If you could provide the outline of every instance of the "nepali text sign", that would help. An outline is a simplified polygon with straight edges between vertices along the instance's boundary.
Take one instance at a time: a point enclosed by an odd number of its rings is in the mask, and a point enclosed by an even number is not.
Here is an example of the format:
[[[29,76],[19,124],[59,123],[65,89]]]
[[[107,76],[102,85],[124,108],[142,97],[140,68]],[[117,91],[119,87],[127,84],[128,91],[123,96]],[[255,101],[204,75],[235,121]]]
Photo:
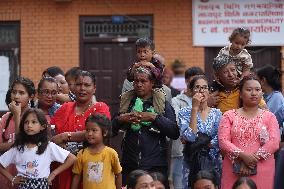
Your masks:
[[[251,32],[252,45],[257,46],[284,46],[284,0],[193,0],[193,45],[198,46],[224,46],[228,44],[228,38],[234,28],[241,27],[248,28]]]

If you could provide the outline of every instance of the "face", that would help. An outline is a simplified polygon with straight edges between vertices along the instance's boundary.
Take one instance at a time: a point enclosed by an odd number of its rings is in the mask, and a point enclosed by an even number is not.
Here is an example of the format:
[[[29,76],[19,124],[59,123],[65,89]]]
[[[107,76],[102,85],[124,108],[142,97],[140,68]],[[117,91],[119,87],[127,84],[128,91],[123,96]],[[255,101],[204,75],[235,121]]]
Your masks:
[[[199,79],[196,81],[195,82],[194,86],[192,90],[192,95],[194,95],[197,93],[203,94],[202,95],[203,98],[201,102],[207,101],[209,94],[209,89],[207,81],[203,79]]]
[[[59,89],[60,92],[64,94],[68,94],[69,93],[69,89],[68,84],[66,81],[64,76],[60,74],[54,77],[58,83]]]
[[[235,189],[252,189],[246,184],[248,183],[244,183],[240,185]]]
[[[27,135],[33,135],[37,134],[42,130],[44,129],[39,122],[36,115],[34,113],[30,113],[27,117],[25,121],[24,122],[24,130]]]
[[[76,81],[75,95],[76,95],[78,103],[79,102],[86,102],[91,100],[95,91],[95,85],[92,80],[89,76],[80,76]]]
[[[214,186],[213,182],[207,179],[201,179],[197,181],[194,183],[194,189],[218,189]]]
[[[44,81],[42,84],[41,89],[39,89],[38,100],[40,105],[46,107],[50,108],[56,101],[56,96],[58,93],[58,87],[56,83],[52,82]]]
[[[229,64],[220,69],[217,74],[217,78],[221,84],[222,83],[225,87],[235,87],[237,83],[237,74],[236,65],[235,67],[234,63],[229,63]]]
[[[71,92],[75,93],[76,86],[75,81],[76,83],[75,78],[73,78],[69,76],[70,77],[66,77],[66,80],[68,84],[68,86]]]
[[[230,54],[232,55],[236,55],[240,53],[242,49],[243,50],[244,49],[248,42],[248,38],[247,40],[245,37],[238,35],[237,34],[231,42],[232,44],[230,50]]]
[[[262,97],[262,91],[260,83],[256,80],[249,80],[245,82],[240,94],[240,98],[242,99],[243,103],[243,105],[252,106],[257,106],[259,103]]]
[[[155,187],[155,189],[165,189],[165,187],[161,182],[156,180],[157,181],[153,181],[153,183]]]
[[[88,122],[86,125],[86,131],[85,136],[89,144],[95,144],[102,143],[103,141],[103,134],[102,130],[97,124],[92,122]]]
[[[135,73],[134,78],[133,86],[136,93],[136,94],[139,98],[146,99],[150,97],[151,97],[153,85],[154,85],[152,81],[150,81],[149,76],[145,73]]]
[[[21,103],[21,107],[24,108],[26,108],[28,105],[29,100],[31,100],[31,98],[28,93],[25,87],[21,84],[15,84],[11,92],[11,100],[16,102],[17,103]]]
[[[138,61],[146,61],[150,62],[154,54],[154,51],[152,50],[148,47],[138,47],[136,51],[136,53]]]
[[[171,82],[173,78],[171,74],[163,74],[162,80],[163,82],[166,86],[170,86]]]
[[[152,177],[149,175],[144,175],[140,177],[139,177],[137,181],[137,185],[136,183],[135,189],[155,189],[155,185],[154,185]]]

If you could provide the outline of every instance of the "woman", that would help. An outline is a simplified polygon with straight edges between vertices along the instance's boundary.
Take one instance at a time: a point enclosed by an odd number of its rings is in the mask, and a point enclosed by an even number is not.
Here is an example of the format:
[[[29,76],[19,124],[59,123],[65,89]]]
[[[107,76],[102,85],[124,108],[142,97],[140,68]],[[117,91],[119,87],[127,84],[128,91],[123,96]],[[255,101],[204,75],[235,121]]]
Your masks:
[[[123,181],[123,185],[125,185],[125,178],[132,170],[139,169],[146,170],[150,172],[161,172],[167,179],[167,144],[166,137],[177,139],[179,136],[179,131],[176,124],[174,110],[168,102],[160,103],[153,96],[154,91],[153,88],[155,81],[154,75],[148,68],[140,67],[134,71],[134,84],[133,82],[134,90],[133,99],[129,99],[129,104],[127,105],[126,112],[121,111],[119,115],[114,118],[112,126],[113,134],[116,135],[120,129],[124,129],[126,133],[122,143],[122,153]],[[123,94],[121,98],[125,98]],[[124,108],[120,108],[122,111]]]
[[[257,187],[253,180],[247,177],[241,177],[237,180],[236,181],[233,186],[232,189],[257,189]]]
[[[218,94],[212,102],[215,107],[216,107],[221,110],[222,114],[223,113],[229,110],[235,109],[240,107],[240,102],[239,98],[240,94],[239,86],[240,80],[238,77],[236,66],[233,60],[229,56],[225,55],[220,55],[215,58],[213,63],[213,67],[215,78],[213,82],[211,91],[218,91]],[[265,104],[264,100],[261,100],[259,106],[262,108],[267,108]],[[213,101],[215,102],[214,104]]]
[[[224,152],[224,159],[222,167],[223,175],[222,173],[221,188],[231,188],[236,180],[241,176],[249,176],[256,184],[259,189],[273,188],[273,182],[275,167],[275,161],[273,153],[279,148],[280,137],[279,134],[279,127],[276,119],[273,113],[259,108],[259,103],[262,97],[262,92],[260,83],[254,76],[250,75],[249,77],[245,77],[240,84],[240,97],[242,102],[242,106],[241,108],[228,111],[224,114],[221,120],[218,132],[220,149]]]
[[[275,114],[284,104],[284,98],[281,92],[282,88],[282,83],[281,78],[282,74],[280,70],[277,69],[270,65],[267,65],[257,70],[257,75],[260,81],[261,86],[264,93],[263,97],[270,111]]]
[[[156,189],[154,183],[154,181],[150,174],[148,172],[141,170],[134,170],[128,175],[127,182],[127,189]]]
[[[218,189],[218,182],[215,174],[212,172],[204,170],[200,170],[202,171],[199,171],[194,179],[193,185],[193,189]]]
[[[190,81],[189,88],[192,93],[192,105],[181,109],[178,116],[178,122],[180,129],[182,138],[186,141],[184,149],[183,178],[183,188],[186,189],[191,187],[193,183],[192,179],[200,170],[204,169],[215,170],[220,176],[220,168],[221,164],[218,143],[218,138],[217,133],[220,119],[222,114],[219,109],[213,108],[208,107],[207,102],[209,95],[209,90],[207,78],[204,76],[196,76]],[[204,163],[200,161],[201,154],[205,154],[206,162]]]
[[[80,149],[81,144],[80,143],[84,141],[84,137],[85,123],[87,117],[92,114],[96,113],[100,113],[106,115],[110,120],[110,116],[109,107],[105,103],[101,102],[94,102],[92,97],[95,92],[96,87],[95,82],[95,77],[89,72],[85,71],[81,71],[76,79],[76,87],[75,92],[77,97],[76,102],[69,102],[62,105],[57,111],[54,116],[51,120],[51,124],[56,125],[55,129],[57,134],[52,140],[57,144],[64,146],[68,150],[76,154]],[[59,175],[59,185],[61,189],[69,189],[71,184],[71,169],[68,170]]]
[[[76,100],[76,96],[70,90],[67,82],[65,78],[64,73],[62,69],[56,66],[55,66],[47,68],[42,74],[42,77],[53,77],[57,82],[59,88],[59,92],[57,95],[57,99],[58,103],[62,104],[65,102],[75,101]]]
[[[33,83],[30,79],[22,77],[18,77],[12,84],[6,95],[6,103],[10,111],[3,115],[0,122],[0,154],[1,154],[10,149],[15,139],[15,135],[19,132],[19,127],[20,119],[23,113],[28,107],[33,106],[33,100],[35,93],[35,88]],[[1,189],[6,189],[11,188],[11,184],[4,178],[0,174]],[[8,168],[11,173],[15,173],[17,171],[13,165]]]
[[[56,97],[58,93],[58,87],[57,82],[54,78],[50,77],[45,77],[41,79],[38,85],[38,90],[37,88],[38,96],[38,101],[36,105],[38,109],[39,108],[45,113],[47,121],[50,122],[51,117],[53,117],[58,108],[60,108],[61,105],[57,103],[56,102]]]

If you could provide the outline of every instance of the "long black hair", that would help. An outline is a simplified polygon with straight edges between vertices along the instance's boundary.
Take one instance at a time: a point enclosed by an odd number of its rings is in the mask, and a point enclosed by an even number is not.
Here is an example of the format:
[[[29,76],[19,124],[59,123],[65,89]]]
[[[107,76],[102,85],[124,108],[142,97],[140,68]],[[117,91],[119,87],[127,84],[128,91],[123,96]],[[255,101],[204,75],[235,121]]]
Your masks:
[[[13,146],[17,148],[19,151],[23,152],[25,144],[29,143],[36,144],[38,147],[38,149],[36,153],[40,155],[41,154],[44,152],[47,147],[49,141],[48,138],[47,129],[48,123],[42,110],[35,108],[30,108],[26,110],[23,115],[20,122],[20,128],[19,132],[16,137],[16,139]],[[40,132],[34,135],[27,135],[25,131],[24,130],[24,125],[27,118],[29,114],[35,114],[37,118],[39,123],[44,129],[40,131]]]
[[[201,170],[201,172],[200,170],[194,178],[193,183],[192,189],[193,187],[194,189],[194,184],[199,180],[204,179],[209,180],[215,185],[213,186],[218,186],[219,183],[218,182],[217,176],[215,171]]]
[[[256,71],[258,78],[259,76],[260,80],[265,79],[267,82],[269,86],[273,88],[273,90],[277,91],[281,91],[282,87],[282,83],[281,78],[282,74],[280,70],[270,65],[266,65],[256,70],[258,71]]]
[[[147,175],[151,176],[147,171],[141,170],[135,170],[131,172],[130,173],[127,177],[126,182],[127,188],[129,188],[134,189],[137,183],[139,178],[142,176]]]
[[[237,180],[236,180],[232,187],[232,189],[237,189],[238,187],[239,186],[245,183],[249,186],[250,189],[257,189],[257,187],[254,181],[248,177],[241,177]]]

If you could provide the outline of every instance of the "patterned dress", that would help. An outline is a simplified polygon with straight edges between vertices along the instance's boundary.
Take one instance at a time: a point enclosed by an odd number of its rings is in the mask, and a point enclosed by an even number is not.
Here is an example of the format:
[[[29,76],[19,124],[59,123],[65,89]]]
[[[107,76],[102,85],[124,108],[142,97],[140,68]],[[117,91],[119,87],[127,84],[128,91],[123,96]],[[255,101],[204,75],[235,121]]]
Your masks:
[[[225,152],[225,155],[222,167],[221,189],[231,189],[233,184],[239,177],[239,176],[233,173],[232,164],[236,158],[238,158],[240,152],[252,153],[256,153],[263,158],[257,164],[257,174],[249,177],[254,180],[257,185],[257,189],[272,189],[275,169],[275,161],[273,153],[279,148],[280,136],[279,131],[279,127],[277,121],[275,117],[271,112],[263,110],[260,114],[253,118],[248,119],[239,114],[236,110],[230,110],[225,113],[222,118],[220,123],[219,130],[219,141],[220,149]],[[269,137],[265,144],[261,145],[260,134],[264,128],[267,132]]]
[[[210,150],[209,154],[215,163],[216,165],[216,171],[220,173],[221,161],[219,150],[218,141],[218,132],[219,122],[221,118],[222,114],[220,110],[212,107],[205,121],[202,120],[199,114],[197,116],[197,129],[199,132],[207,134],[209,137],[210,135],[212,139],[211,141],[212,147]],[[178,116],[178,124],[180,128],[180,133],[182,137],[183,138],[187,141],[192,142],[194,142],[197,136],[196,135],[189,126],[191,114],[191,107],[185,107],[180,110]],[[184,189],[188,189],[189,188],[188,183],[188,178],[190,174],[190,168],[188,164],[184,160],[183,165],[183,187]]]

